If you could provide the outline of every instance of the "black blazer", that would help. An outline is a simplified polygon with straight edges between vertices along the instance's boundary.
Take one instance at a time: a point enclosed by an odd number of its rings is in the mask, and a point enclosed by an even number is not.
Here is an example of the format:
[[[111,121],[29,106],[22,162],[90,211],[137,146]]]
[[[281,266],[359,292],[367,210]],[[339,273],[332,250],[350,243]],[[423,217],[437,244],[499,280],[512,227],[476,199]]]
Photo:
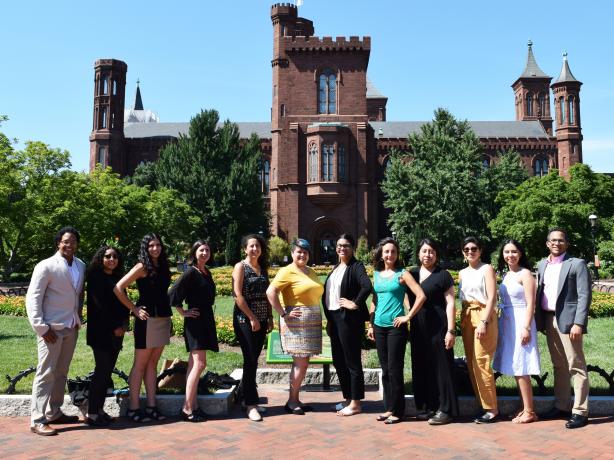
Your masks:
[[[342,314],[349,318],[357,318],[362,321],[369,321],[369,312],[366,301],[372,290],[372,285],[363,263],[352,257],[348,264],[341,282],[340,291],[340,297],[351,300],[358,306],[358,310],[350,310],[342,308]],[[325,315],[329,320],[329,312],[326,302],[326,285],[330,276],[329,273],[324,284],[325,288],[322,300]]]
[[[87,330],[86,332],[87,344],[93,347],[109,350],[113,349],[115,342],[113,330],[121,326],[127,327],[129,316],[128,308],[124,307],[113,292],[115,285],[121,277],[112,275],[107,275],[101,270],[97,270],[89,274],[87,281]]]

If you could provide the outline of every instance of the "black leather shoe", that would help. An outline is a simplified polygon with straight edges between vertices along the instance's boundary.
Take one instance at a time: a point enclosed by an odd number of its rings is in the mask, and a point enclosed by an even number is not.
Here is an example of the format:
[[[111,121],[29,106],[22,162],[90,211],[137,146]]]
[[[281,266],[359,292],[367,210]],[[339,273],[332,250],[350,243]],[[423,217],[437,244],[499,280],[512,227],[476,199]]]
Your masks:
[[[430,410],[424,410],[416,414],[416,419],[422,421],[426,421],[433,417],[435,414],[435,412]]]
[[[303,409],[299,406],[298,406],[293,409],[287,404],[284,407],[284,409],[287,413],[297,415],[304,415],[305,413]]]
[[[589,417],[574,413],[565,425],[567,429],[571,429],[580,428],[586,426],[588,423],[588,418]]]
[[[489,412],[486,412],[481,416],[474,419],[474,422],[478,424],[488,424],[493,423],[499,420],[499,414],[493,414]]]
[[[556,407],[552,407],[547,411],[543,413],[539,413],[538,416],[541,420],[546,420],[563,419],[570,418],[572,412],[561,410]]]
[[[106,427],[109,425],[109,421],[104,417],[100,415],[94,419],[90,418],[91,417],[86,417],[85,422],[87,425],[93,428],[97,428]]]
[[[452,420],[453,420],[451,416],[441,411],[437,411],[435,415],[428,419],[428,424],[431,425],[444,425],[452,422]]]

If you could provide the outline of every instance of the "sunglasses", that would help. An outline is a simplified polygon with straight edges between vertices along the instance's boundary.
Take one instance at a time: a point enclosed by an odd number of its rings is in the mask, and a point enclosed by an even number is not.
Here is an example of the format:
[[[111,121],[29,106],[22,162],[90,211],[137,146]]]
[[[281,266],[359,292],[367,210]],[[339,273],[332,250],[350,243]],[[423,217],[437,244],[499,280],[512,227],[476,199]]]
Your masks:
[[[463,248],[463,252],[466,254],[471,252],[472,253],[478,252],[479,250],[479,248],[474,246],[475,247],[467,247]]]
[[[103,256],[105,260],[106,259],[108,260],[113,259],[118,259],[118,256],[115,254],[108,254],[107,256],[107,254]]]

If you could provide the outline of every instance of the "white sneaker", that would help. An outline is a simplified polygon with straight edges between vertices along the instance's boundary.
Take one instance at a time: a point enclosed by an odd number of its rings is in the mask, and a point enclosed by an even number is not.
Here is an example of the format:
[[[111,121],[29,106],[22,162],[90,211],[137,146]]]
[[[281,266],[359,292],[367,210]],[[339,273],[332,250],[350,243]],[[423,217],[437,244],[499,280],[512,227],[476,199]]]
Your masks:
[[[255,422],[259,422],[262,421],[262,417],[257,409],[257,407],[252,407],[252,408],[248,410],[247,415],[250,420]]]

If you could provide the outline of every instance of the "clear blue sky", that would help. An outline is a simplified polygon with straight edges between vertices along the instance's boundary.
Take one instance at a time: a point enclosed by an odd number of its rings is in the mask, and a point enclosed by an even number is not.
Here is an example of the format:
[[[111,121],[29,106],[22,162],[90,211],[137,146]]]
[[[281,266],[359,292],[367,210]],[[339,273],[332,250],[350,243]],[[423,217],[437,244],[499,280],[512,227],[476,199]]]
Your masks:
[[[157,112],[161,121],[187,121],[201,109],[214,108],[231,121],[267,121],[270,115],[272,35],[269,0],[213,0],[159,1],[43,1],[23,0],[3,3],[0,85],[0,113],[10,117],[0,130],[19,141],[38,140],[70,151],[74,170],[87,170],[92,119],[94,62],[98,58],[118,58],[128,63],[127,106],[133,105],[136,80],[140,77],[144,106]],[[610,0],[541,2],[533,1],[441,1],[343,0],[305,0],[298,14],[314,21],[316,36],[370,35],[373,41],[368,75],[382,93],[389,97],[387,117],[392,121],[430,120],[436,107],[446,107],[457,117],[472,120],[514,120],[514,100],[511,85],[524,69],[528,39],[532,39],[537,62],[548,75],[557,78],[561,68],[563,50],[567,51],[571,71],[583,84],[581,94],[584,161],[596,171],[614,173],[614,132],[612,118],[614,103],[614,61],[612,57],[614,5]]]

